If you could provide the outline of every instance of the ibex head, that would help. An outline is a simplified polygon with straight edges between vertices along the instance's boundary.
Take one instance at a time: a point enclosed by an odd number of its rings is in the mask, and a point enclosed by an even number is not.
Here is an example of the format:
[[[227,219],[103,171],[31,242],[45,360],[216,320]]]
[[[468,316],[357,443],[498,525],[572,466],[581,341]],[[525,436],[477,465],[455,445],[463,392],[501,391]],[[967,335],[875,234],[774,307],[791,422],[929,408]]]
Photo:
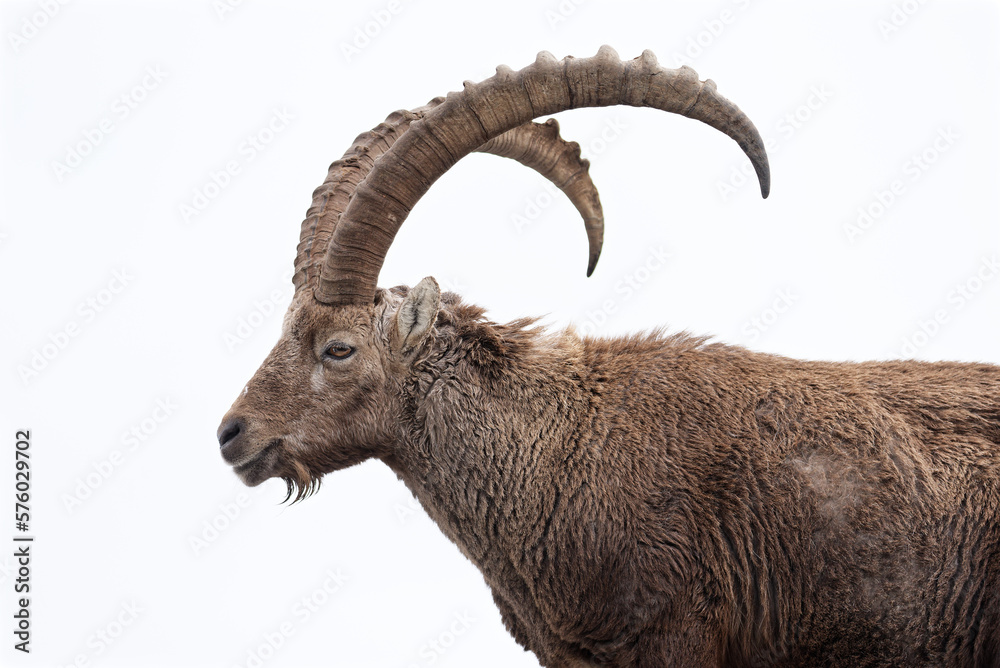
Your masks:
[[[280,340],[224,418],[218,434],[223,456],[248,486],[275,476],[285,479],[290,497],[300,498],[314,490],[323,474],[375,457],[390,458],[408,429],[404,391],[414,364],[433,339],[442,298],[436,282],[427,277],[412,289],[379,290],[377,279],[388,248],[408,213],[437,178],[471,151],[482,151],[513,158],[539,171],[566,192],[583,216],[590,243],[589,276],[600,255],[604,227],[599,200],[576,144],[561,141],[555,121],[535,125],[531,119],[578,107],[620,105],[647,106],[701,120],[735,139],[754,164],[765,198],[770,180],[762,139],[740,109],[716,93],[713,81],[700,82],[691,68],[662,69],[648,50],[635,60],[623,62],[610,47],[602,47],[594,58],[557,60],[543,51],[532,65],[515,72],[501,65],[495,76],[411,112],[396,112],[370,132],[360,135],[342,159],[333,163],[303,222],[294,278],[296,290]]]
[[[299,292],[285,320],[282,336],[222,423],[219,435],[223,455],[246,485],[255,485],[270,477],[281,477],[298,489],[299,497],[312,488],[322,474],[384,454],[398,438],[400,407],[399,398],[404,372],[415,351],[431,331],[431,322],[438,308],[439,292],[433,279],[427,279],[403,298],[398,291],[381,291],[367,304],[345,304],[334,307],[316,301],[311,293]]]

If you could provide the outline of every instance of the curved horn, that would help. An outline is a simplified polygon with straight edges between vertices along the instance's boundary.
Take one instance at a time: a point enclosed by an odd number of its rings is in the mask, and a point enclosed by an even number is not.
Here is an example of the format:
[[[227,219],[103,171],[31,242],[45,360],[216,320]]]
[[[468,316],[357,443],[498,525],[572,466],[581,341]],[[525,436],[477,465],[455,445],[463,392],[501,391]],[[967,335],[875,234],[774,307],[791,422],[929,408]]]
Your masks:
[[[328,246],[315,294],[318,301],[333,304],[370,302],[376,291],[378,274],[392,240],[408,213],[433,182],[464,156],[492,138],[531,119],[574,108],[623,104],[651,107],[697,119],[734,138],[754,164],[764,198],[769,191],[769,169],[762,139],[753,124],[736,106],[717,93],[712,80],[700,82],[692,68],[662,69],[650,51],[631,61],[622,62],[614,50],[604,45],[593,58],[556,60],[550,53],[541,52],[534,63],[516,73],[506,66],[497,67],[497,75],[479,83],[466,82],[464,91],[449,94],[444,102],[411,127],[358,186]]]
[[[376,160],[382,155],[405,133],[412,123],[443,102],[445,97],[437,97],[424,106],[411,111],[400,110],[390,114],[382,124],[358,136],[343,157],[330,165],[326,181],[314,191],[312,203],[302,224],[293,277],[296,290],[316,280],[321,262],[338,221],[356,187],[371,170]],[[589,161],[580,158],[580,146],[575,142],[567,142],[560,137],[558,123],[552,119],[543,124],[529,122],[500,135],[478,147],[476,151],[513,159],[535,170],[551,181],[565,193],[583,217],[590,248],[589,276],[599,256],[603,240],[603,215],[597,190],[588,173]]]
[[[589,254],[587,276],[592,274],[600,256],[603,242],[604,223],[603,212],[597,191],[589,177],[589,161],[581,158],[579,144],[562,140],[559,135],[559,125],[555,119],[548,119],[544,124],[532,123],[526,124],[491,139],[474,150],[511,158],[537,171],[564,192],[577,209],[583,219],[588,238]]]

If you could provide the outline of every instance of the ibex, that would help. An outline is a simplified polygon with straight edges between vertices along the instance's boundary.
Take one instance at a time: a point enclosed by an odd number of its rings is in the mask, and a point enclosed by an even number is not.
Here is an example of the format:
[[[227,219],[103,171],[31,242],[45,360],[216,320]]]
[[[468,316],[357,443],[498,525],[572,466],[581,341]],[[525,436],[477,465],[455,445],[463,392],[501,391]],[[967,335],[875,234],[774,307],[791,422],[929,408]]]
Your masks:
[[[583,106],[642,105],[698,119],[734,138],[751,159],[766,197],[770,176],[761,138],[747,116],[688,68],[663,69],[650,52],[625,63],[606,46],[593,58],[556,60],[546,52],[517,73],[501,65],[495,76],[412,112],[398,112],[357,140],[316,191],[301,232],[294,277],[296,290],[279,341],[223,420],[218,432],[222,456],[248,486],[280,476],[296,501],[316,490],[323,475],[374,457],[393,469],[443,531],[482,572],[510,633],[545,666],[1000,666],[1000,367],[986,364],[917,362],[837,363],[799,361],[681,335],[650,334],[606,339],[543,330],[528,318],[500,325],[426,277],[413,288],[378,289],[377,278],[387,250],[408,213],[439,176],[475,149],[516,158],[562,185],[586,219],[592,272],[601,248],[603,224],[599,201],[577,146],[560,140],[555,124],[535,125],[531,119]]]

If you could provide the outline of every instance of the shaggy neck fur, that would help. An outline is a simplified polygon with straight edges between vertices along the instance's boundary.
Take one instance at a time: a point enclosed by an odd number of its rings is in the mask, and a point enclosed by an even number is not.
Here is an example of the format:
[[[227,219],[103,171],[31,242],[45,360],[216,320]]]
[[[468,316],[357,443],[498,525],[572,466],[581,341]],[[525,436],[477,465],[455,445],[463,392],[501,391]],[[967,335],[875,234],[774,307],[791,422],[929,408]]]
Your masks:
[[[551,484],[559,463],[581,453],[574,433],[586,415],[586,406],[578,381],[587,374],[581,342],[571,334],[548,337],[530,328],[531,320],[499,325],[482,320],[480,309],[454,303],[439,315],[437,340],[416,366],[405,395],[409,398],[404,421],[412,425],[410,437],[391,462],[445,530],[478,565],[498,543],[523,542],[533,525],[544,524],[547,514],[538,487]]]
[[[386,459],[450,539],[482,570],[509,630],[546,665],[645,665],[645,657],[681,656],[688,650],[723,665],[807,665],[824,660],[881,657],[886,664],[935,665],[954,655],[980,662],[998,651],[996,634],[979,632],[981,625],[1000,623],[1000,538],[989,518],[1000,505],[1000,370],[989,365],[843,364],[794,361],[683,337],[644,336],[612,340],[581,340],[570,332],[548,336],[530,328],[531,320],[500,325],[483,320],[482,310],[448,297],[439,315],[435,340],[415,366],[406,391],[410,436]],[[830,616],[846,611],[855,616],[828,634]],[[953,586],[977,572],[975,589]],[[957,509],[946,521],[939,518],[940,508]],[[962,394],[963,408],[947,397]]]

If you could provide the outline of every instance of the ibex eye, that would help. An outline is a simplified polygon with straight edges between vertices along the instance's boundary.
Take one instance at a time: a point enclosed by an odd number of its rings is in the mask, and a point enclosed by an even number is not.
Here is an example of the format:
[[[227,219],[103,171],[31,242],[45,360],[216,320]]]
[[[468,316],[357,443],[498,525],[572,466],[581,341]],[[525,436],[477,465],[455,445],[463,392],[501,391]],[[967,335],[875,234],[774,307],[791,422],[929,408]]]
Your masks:
[[[335,343],[328,345],[324,352],[325,356],[337,359],[344,359],[352,355],[355,349],[354,348],[341,343]]]

